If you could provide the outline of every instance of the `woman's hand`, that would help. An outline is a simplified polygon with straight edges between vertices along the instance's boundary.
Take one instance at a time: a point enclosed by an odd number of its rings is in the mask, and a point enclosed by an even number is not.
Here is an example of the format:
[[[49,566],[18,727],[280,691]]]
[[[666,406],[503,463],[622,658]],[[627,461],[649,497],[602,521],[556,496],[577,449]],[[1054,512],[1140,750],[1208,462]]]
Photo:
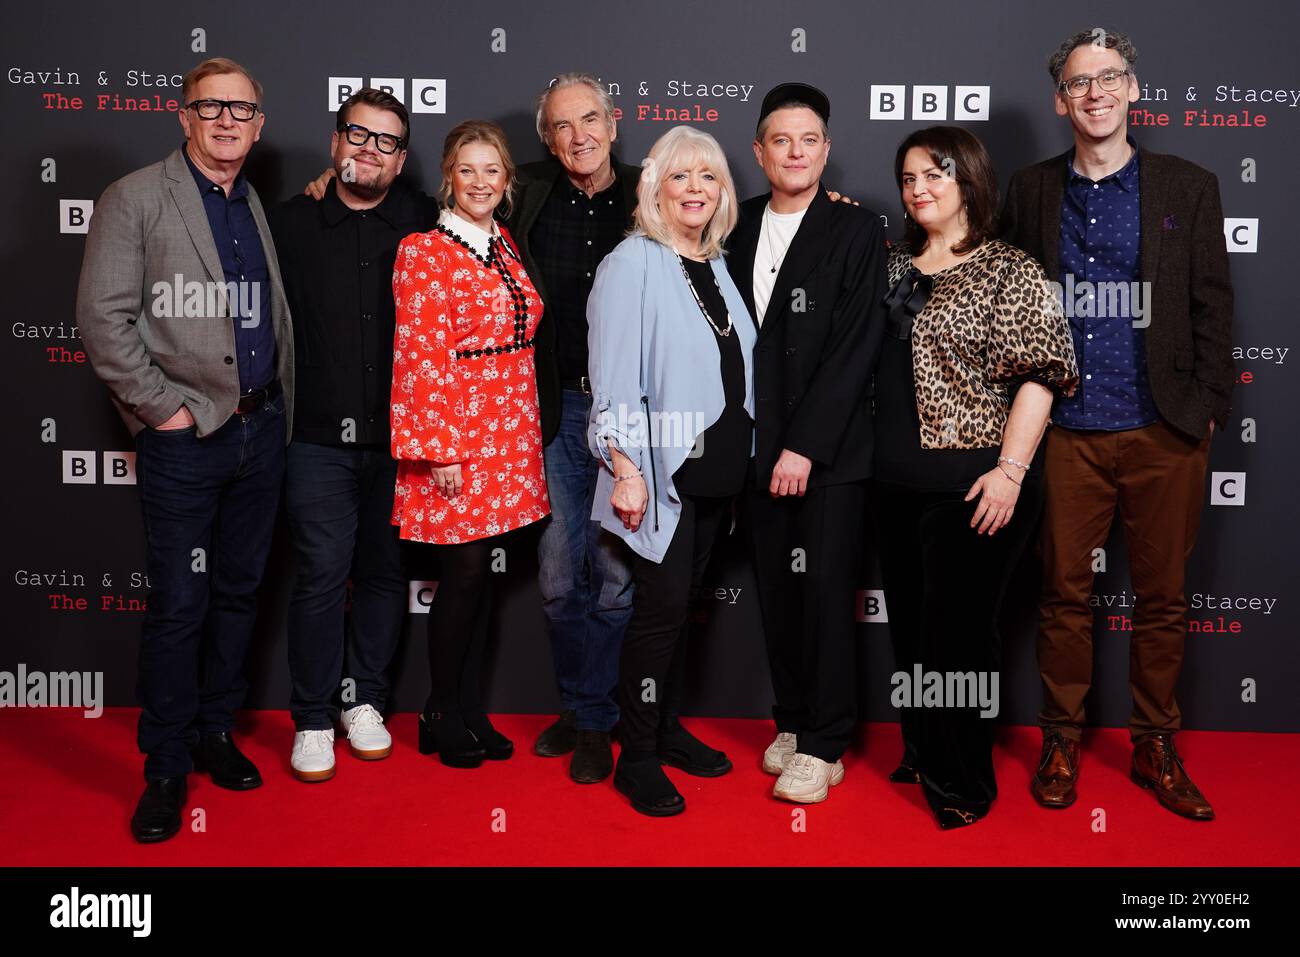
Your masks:
[[[463,488],[462,468],[459,463],[447,465],[433,465],[432,470],[434,485],[436,489],[448,498],[453,498],[460,493]]]
[[[633,472],[628,472],[629,478],[619,481],[617,473],[610,502],[615,512],[626,528],[634,532],[638,530],[646,512],[648,504],[648,491],[643,477]]]
[[[965,498],[968,502],[980,494],[981,498],[970,524],[973,529],[978,525],[977,534],[992,534],[1008,524],[1013,514],[1020,488],[1018,482],[1014,481],[999,467],[994,467],[976,480]]]

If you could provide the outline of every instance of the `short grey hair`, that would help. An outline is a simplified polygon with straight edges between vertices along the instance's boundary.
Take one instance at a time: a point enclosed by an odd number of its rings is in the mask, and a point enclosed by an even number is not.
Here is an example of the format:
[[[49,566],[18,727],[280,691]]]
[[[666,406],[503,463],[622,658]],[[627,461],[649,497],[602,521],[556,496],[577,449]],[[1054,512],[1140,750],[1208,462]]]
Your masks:
[[[612,127],[615,121],[615,109],[612,98],[606,87],[595,75],[584,72],[566,72],[558,75],[537,97],[536,126],[538,135],[543,144],[549,145],[549,124],[546,112],[551,94],[561,89],[574,86],[584,86],[590,89],[597,98],[605,114],[607,126]]]
[[[1126,69],[1132,71],[1137,58],[1137,50],[1127,35],[1098,28],[1080,31],[1061,43],[1057,50],[1049,57],[1047,66],[1056,87],[1062,82],[1065,63],[1074,50],[1082,46],[1095,45],[1115,50],[1124,61]]]

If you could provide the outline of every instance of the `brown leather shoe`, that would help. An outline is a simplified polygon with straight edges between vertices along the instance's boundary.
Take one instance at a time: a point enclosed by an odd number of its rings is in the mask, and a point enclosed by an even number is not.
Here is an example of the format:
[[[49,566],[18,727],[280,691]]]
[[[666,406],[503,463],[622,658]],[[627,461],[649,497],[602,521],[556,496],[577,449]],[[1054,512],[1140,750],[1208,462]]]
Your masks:
[[[1080,754],[1079,742],[1067,737],[1056,728],[1046,728],[1043,733],[1043,742],[1039,766],[1031,782],[1031,793],[1039,804],[1047,808],[1067,808],[1075,802]]]
[[[1132,780],[1141,787],[1153,790],[1160,803],[1177,814],[1196,820],[1214,820],[1214,810],[1188,776],[1176,751],[1172,734],[1150,734],[1142,737],[1135,743],[1130,775]]]

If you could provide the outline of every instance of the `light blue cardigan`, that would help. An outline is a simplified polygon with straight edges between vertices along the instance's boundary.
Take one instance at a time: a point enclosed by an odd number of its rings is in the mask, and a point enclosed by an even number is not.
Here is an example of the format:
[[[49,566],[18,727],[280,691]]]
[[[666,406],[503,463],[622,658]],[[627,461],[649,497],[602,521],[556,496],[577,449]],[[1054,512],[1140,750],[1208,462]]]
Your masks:
[[[597,481],[592,518],[625,540],[638,555],[661,562],[680,520],[681,504],[671,477],[685,461],[697,436],[719,419],[725,406],[718,345],[690,290],[675,251],[641,234],[623,240],[600,264],[587,305],[589,365],[593,402],[587,438],[592,451],[604,464]],[[646,516],[637,532],[625,528],[610,504],[613,482],[610,440],[643,472],[649,495]],[[721,257],[710,261],[740,343],[745,369],[745,409],[754,416],[752,355],[757,331]],[[721,325],[725,317],[712,317]]]

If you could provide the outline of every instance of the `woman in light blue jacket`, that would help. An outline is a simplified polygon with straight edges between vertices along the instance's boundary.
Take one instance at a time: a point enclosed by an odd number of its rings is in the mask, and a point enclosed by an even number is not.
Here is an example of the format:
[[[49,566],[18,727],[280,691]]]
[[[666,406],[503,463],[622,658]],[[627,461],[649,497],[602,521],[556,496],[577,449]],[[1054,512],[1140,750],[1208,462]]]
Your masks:
[[[656,752],[660,702],[674,652],[719,525],[733,496],[741,490],[753,447],[752,351],[757,330],[721,258],[723,242],[736,223],[738,202],[723,151],[711,135],[680,125],[667,132],[652,148],[639,183],[635,231],[600,264],[588,305],[590,379],[594,398],[588,443],[605,467],[599,475],[592,518],[627,541],[634,554],[635,607],[624,638],[620,667],[619,694],[622,747],[613,782],[638,811],[658,817],[683,812],[685,801],[661,768]]]

